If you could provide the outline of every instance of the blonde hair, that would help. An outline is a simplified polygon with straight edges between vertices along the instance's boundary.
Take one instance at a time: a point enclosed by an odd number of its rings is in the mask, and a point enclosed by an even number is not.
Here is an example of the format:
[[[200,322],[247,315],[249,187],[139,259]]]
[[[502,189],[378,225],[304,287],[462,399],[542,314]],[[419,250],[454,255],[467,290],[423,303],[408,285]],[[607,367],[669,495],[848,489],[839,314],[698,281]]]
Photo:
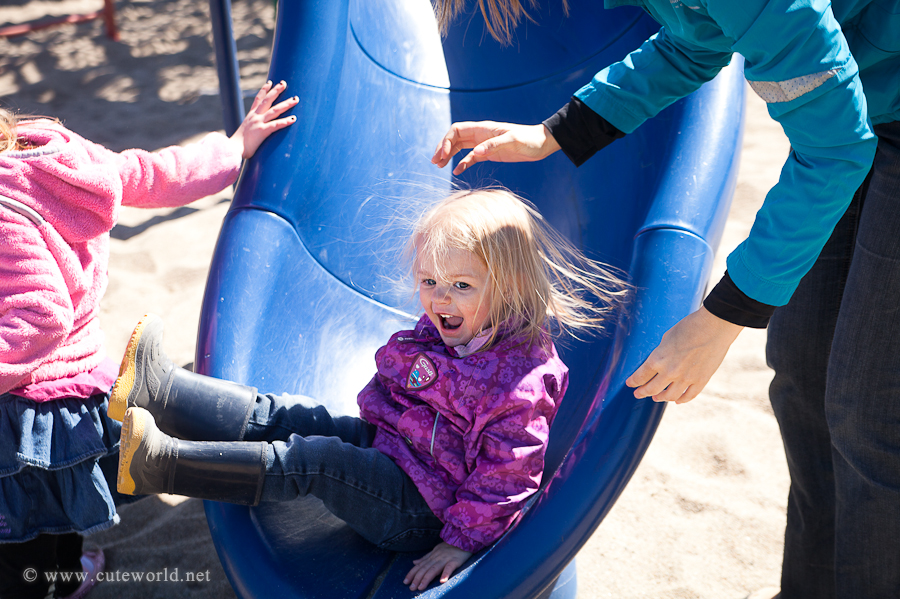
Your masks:
[[[528,14],[521,0],[476,0],[477,5],[481,12],[490,35],[502,44],[510,43],[512,36],[512,32],[522,18],[533,20]],[[466,0],[432,0],[441,35],[446,35],[450,24],[455,17],[465,9]],[[538,0],[528,0],[529,7],[535,10],[538,6]],[[563,9],[568,15],[568,5],[566,0],[562,0]]]
[[[0,107],[0,152],[4,152],[10,150],[20,149],[17,134],[17,118],[14,114]]]
[[[19,136],[19,129],[28,125],[37,120],[46,120],[58,123],[58,119],[50,117],[26,116],[18,115],[6,109],[0,108],[0,153],[11,150],[16,151],[30,148],[28,140]]]
[[[430,258],[438,271],[435,276],[442,278],[446,272],[449,253],[454,250],[465,250],[473,253],[486,266],[492,291],[489,318],[492,333],[485,349],[496,341],[497,335],[526,337],[529,344],[547,342],[548,336],[567,332],[576,338],[581,331],[602,331],[631,291],[630,286],[608,266],[587,258],[549,225],[531,203],[504,189],[480,189],[455,192],[426,212],[419,220],[406,246],[406,255],[411,273],[416,273],[422,260]]]

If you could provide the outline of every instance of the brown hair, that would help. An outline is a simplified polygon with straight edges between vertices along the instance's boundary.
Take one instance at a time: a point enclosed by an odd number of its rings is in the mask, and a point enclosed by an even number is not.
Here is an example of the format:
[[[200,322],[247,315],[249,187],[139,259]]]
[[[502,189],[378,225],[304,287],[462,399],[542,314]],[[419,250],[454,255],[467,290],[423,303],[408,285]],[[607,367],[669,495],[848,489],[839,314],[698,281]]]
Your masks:
[[[476,0],[477,5],[484,18],[488,30],[492,37],[503,44],[507,44],[511,42],[512,32],[522,18],[531,20],[521,0]],[[432,0],[435,13],[441,34],[446,35],[449,25],[456,16],[465,9],[466,0]],[[538,7],[538,0],[528,0],[528,4],[533,10]],[[563,9],[568,15],[568,5],[566,0],[562,0]]]
[[[492,304],[488,313],[493,335],[485,347],[491,346],[500,332],[510,336],[524,336],[530,343],[543,342],[554,325],[557,333],[566,331],[575,336],[581,331],[590,330],[600,331],[615,316],[617,309],[630,293],[630,286],[608,266],[587,258],[549,225],[532,204],[504,189],[481,189],[455,192],[429,210],[420,218],[406,247],[406,254],[411,272],[416,273],[423,256],[430,257],[438,270],[435,276],[442,277],[447,267],[447,256],[452,249],[469,250],[486,265],[492,290]]]

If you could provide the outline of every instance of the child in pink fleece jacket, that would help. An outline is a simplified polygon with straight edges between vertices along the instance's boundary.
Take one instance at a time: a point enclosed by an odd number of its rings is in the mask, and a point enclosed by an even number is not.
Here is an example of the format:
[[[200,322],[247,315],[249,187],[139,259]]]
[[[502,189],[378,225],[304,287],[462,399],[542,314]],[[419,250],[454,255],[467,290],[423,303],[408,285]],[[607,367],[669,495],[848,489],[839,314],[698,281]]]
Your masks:
[[[110,402],[110,416],[123,418],[118,490],[130,494],[166,492],[244,504],[287,501],[310,494],[370,542],[395,551],[432,551],[417,561],[403,583],[423,591],[436,576],[444,583],[473,553],[495,542],[509,527],[541,483],[550,427],[568,385],[568,370],[557,355],[550,333],[564,328],[602,329],[627,288],[601,265],[585,258],[550,229],[532,206],[510,193],[499,189],[457,192],[423,215],[408,245],[411,269],[424,313],[414,330],[396,332],[376,354],[377,374],[358,396],[360,418],[331,415],[308,398],[259,394],[256,389],[184,371],[170,362],[161,349],[162,322],[151,315],[140,321],[129,343]]]
[[[108,395],[117,373],[115,364],[102,353],[103,336],[98,319],[99,304],[108,282],[109,233],[116,221],[120,205],[154,208],[180,206],[222,190],[236,180],[243,158],[249,158],[268,135],[293,123],[296,117],[278,118],[298,103],[296,97],[275,104],[286,85],[268,83],[260,90],[246,119],[231,138],[214,132],[188,147],[168,147],[154,154],[137,149],[116,153],[78,136],[55,121],[43,119],[18,122],[8,111],[0,112],[0,431],[0,597],[83,596],[93,582],[51,585],[43,572],[102,569],[102,552],[82,553],[82,536],[117,524],[116,502],[122,498],[109,485],[117,456],[120,424],[106,417]]]

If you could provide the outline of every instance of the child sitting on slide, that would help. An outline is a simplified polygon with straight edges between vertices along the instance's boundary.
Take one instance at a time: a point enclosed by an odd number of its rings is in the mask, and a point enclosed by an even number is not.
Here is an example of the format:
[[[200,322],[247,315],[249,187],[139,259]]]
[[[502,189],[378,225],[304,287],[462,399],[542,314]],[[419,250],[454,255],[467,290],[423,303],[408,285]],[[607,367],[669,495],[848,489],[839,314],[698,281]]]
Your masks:
[[[82,138],[52,119],[18,120],[13,114],[0,109],[0,421],[4,422],[0,442],[0,598],[83,596],[95,579],[53,585],[45,574],[57,571],[95,573],[104,564],[102,550],[83,551],[82,535],[106,529],[119,521],[115,506],[122,498],[112,488],[121,425],[106,417],[108,394],[116,375],[116,365],[102,352],[103,336],[98,318],[99,305],[108,281],[109,235],[122,205],[152,208],[180,206],[225,189],[237,179],[242,159],[252,156],[266,136],[293,123],[296,117],[277,118],[298,103],[296,97],[274,104],[287,85],[267,83],[259,92],[246,119],[231,138],[213,132],[194,145],[166,148],[155,153],[131,149],[118,154]]]
[[[506,531],[541,482],[549,430],[568,384],[567,369],[556,354],[551,331],[603,328],[626,293],[626,286],[599,263],[588,260],[553,231],[532,206],[505,190],[457,191],[425,214],[417,224],[406,249],[424,313],[413,330],[397,331],[376,354],[377,373],[357,397],[361,417],[336,416],[306,397],[259,394],[256,389],[188,372],[175,366],[161,349],[162,323],[158,317],[146,316],[137,326],[128,345],[110,401],[109,416],[123,420],[118,488],[125,494],[169,493],[249,505],[287,501],[310,494],[319,498],[330,511],[378,547],[401,551],[432,551],[415,562],[403,583],[422,591],[437,576],[442,583],[475,552],[493,543]]]

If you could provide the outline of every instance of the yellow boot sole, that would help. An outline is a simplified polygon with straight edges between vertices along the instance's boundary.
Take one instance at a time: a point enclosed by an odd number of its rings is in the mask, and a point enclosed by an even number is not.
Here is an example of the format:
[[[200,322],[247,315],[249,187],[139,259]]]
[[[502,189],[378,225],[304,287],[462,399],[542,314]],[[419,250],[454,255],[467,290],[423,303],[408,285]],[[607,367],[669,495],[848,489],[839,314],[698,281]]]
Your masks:
[[[128,406],[128,398],[134,387],[137,374],[136,354],[143,331],[149,322],[160,317],[152,314],[147,314],[137,324],[128,342],[119,370],[119,375],[112,389],[108,405],[107,415],[112,419],[122,423]]]
[[[120,493],[130,495],[136,495],[136,484],[131,474],[131,467],[134,456],[140,446],[143,439],[145,428],[145,410],[138,408],[129,408],[125,414],[121,431],[117,480],[117,488]]]

